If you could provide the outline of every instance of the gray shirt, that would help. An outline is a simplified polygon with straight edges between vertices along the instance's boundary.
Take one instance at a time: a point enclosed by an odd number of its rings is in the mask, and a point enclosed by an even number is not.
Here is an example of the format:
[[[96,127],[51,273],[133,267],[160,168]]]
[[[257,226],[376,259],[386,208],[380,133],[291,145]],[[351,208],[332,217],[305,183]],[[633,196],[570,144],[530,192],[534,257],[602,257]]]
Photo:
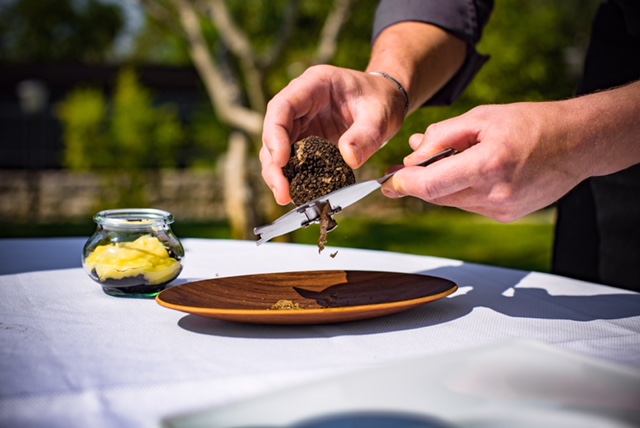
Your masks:
[[[443,105],[449,105],[456,101],[489,57],[478,53],[475,47],[481,38],[483,30],[489,20],[494,4],[494,0],[381,0],[376,11],[373,32],[373,43],[381,32],[388,27],[401,22],[422,22],[435,25],[445,30],[466,42],[468,46],[465,62],[456,75],[436,94],[425,104],[430,106]]]

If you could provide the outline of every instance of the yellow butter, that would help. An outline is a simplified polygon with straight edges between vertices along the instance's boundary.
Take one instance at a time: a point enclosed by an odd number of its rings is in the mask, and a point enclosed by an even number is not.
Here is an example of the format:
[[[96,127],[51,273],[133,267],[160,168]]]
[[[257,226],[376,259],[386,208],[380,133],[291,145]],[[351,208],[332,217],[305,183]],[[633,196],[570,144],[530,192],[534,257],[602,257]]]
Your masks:
[[[181,269],[181,265],[178,260],[171,258],[167,250],[159,239],[150,235],[144,235],[132,242],[126,242],[99,246],[85,259],[85,265],[90,271],[94,269],[101,282],[110,279],[120,279],[134,277],[142,275],[148,284],[153,285],[165,283],[177,277]]]

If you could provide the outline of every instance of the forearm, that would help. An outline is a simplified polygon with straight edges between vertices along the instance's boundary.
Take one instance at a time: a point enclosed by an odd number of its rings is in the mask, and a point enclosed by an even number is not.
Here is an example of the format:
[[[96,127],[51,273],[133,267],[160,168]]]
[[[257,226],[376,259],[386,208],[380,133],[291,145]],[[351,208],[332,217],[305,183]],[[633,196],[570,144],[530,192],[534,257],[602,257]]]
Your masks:
[[[409,112],[413,112],[419,108],[436,93],[453,77],[463,64],[467,53],[467,46],[465,42],[436,26],[417,22],[403,22],[387,28],[377,38],[372,50],[371,59],[367,68],[366,72],[384,72],[395,78],[404,86],[409,96]]]
[[[627,168],[640,162],[640,81],[621,87],[560,102],[567,112],[566,121],[566,126],[567,137],[571,145],[577,147],[574,155],[580,159],[585,167],[584,171],[586,176],[596,176],[607,175]]]

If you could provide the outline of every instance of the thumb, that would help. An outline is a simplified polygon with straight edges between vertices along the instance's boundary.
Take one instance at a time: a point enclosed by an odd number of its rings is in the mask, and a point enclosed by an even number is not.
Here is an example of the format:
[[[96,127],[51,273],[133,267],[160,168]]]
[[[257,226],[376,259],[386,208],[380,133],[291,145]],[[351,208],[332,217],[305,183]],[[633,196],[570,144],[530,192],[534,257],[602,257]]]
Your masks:
[[[387,141],[384,135],[379,132],[379,128],[369,124],[362,124],[354,123],[340,138],[338,142],[338,146],[344,159],[350,167],[355,169],[360,167],[364,163],[384,145]]]

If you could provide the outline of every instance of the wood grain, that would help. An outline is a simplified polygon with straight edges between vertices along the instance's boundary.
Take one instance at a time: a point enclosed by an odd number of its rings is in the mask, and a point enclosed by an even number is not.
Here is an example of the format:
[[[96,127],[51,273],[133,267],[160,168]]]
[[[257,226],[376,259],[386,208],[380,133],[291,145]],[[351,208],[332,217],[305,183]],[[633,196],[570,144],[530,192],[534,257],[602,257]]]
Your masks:
[[[287,272],[218,278],[192,282],[168,289],[159,294],[156,299],[159,304],[168,308],[203,316],[232,321],[269,324],[313,324],[343,322],[376,317],[402,311],[440,299],[454,292],[457,288],[456,284],[446,279],[423,275],[386,272],[330,270],[325,271]],[[301,306],[302,310],[275,310],[270,308],[280,300],[289,300]]]

